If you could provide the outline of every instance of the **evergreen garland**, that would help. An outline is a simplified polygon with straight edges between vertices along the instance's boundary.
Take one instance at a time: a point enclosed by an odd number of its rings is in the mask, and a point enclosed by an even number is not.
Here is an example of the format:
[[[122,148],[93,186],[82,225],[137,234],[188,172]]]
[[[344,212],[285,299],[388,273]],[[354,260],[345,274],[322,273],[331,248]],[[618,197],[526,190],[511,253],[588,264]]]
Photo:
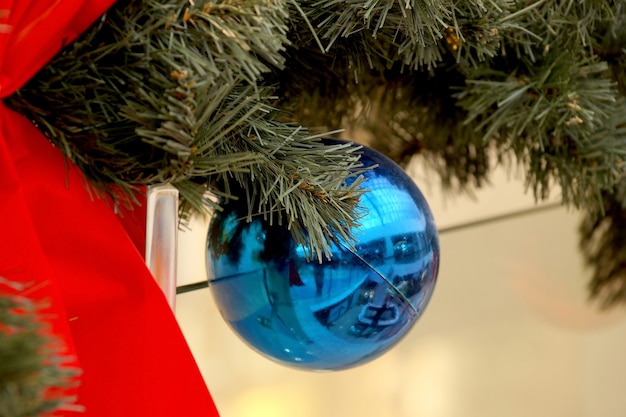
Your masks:
[[[137,185],[170,183],[179,189],[185,206],[200,210],[215,203],[204,194],[207,188],[220,197],[248,199],[250,210],[249,216],[260,214],[288,224],[296,240],[308,247],[311,256],[322,257],[338,234],[351,241],[350,231],[358,221],[356,207],[361,191],[359,178],[348,188],[344,180],[362,172],[356,147],[324,146],[320,138],[298,125],[277,121],[272,88],[263,84],[260,76],[271,68],[283,66],[287,12],[284,2],[256,1],[193,4],[187,1],[134,0],[117,2],[99,22],[63,51],[27,85],[9,100],[9,105],[28,116],[93,182],[96,191],[104,191],[119,204],[131,202]],[[244,195],[232,195],[230,189],[238,185],[246,191]]]
[[[581,235],[581,246],[594,271],[591,295],[611,303],[626,302],[626,294],[612,291],[626,284],[626,255],[621,255],[619,233],[607,233],[602,220],[609,217],[615,226],[623,223],[626,196],[619,192],[624,175],[626,119],[626,4],[615,0],[429,0],[425,1],[367,0],[249,0],[199,1],[121,0],[92,28],[60,54],[7,103],[28,117],[89,176],[95,186],[122,201],[139,185],[169,182],[178,187],[185,202],[199,209],[210,202],[202,198],[207,189],[225,198],[241,186],[250,209],[248,215],[264,215],[288,222],[299,242],[309,242],[312,254],[320,256],[337,233],[347,236],[350,227],[358,224],[358,198],[362,190],[358,180],[351,189],[343,186],[346,177],[359,174],[358,148],[327,148],[318,138],[343,128],[348,139],[357,131],[360,139],[405,165],[418,152],[440,173],[443,186],[460,192],[485,184],[495,163],[519,164],[526,172],[526,181],[538,201],[559,192],[564,204],[589,213]],[[599,269],[591,240],[615,249]]]
[[[21,293],[26,292],[20,283],[9,282],[0,276],[0,287],[12,288],[11,293],[0,294],[0,417],[24,417],[48,415],[52,411],[74,407],[70,404],[73,399],[64,394],[64,390],[76,382],[72,380],[78,371],[66,366],[66,359],[60,352],[59,342],[49,335],[45,322],[39,315],[39,307]]]

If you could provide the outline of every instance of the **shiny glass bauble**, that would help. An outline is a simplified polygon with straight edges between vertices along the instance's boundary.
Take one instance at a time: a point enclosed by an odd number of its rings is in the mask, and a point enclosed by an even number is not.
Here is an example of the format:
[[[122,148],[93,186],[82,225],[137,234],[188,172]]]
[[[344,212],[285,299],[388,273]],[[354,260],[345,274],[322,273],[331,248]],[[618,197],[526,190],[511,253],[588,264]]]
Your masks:
[[[357,240],[354,251],[342,242],[332,246],[332,260],[308,260],[303,249],[295,244],[286,226],[270,225],[259,216],[248,223],[240,214],[248,211],[241,201],[230,201],[212,219],[209,231],[207,263],[212,294],[223,317],[236,333],[255,350],[274,360],[292,367],[317,370],[331,370],[349,368],[366,362],[381,355],[402,339],[422,314],[434,290],[439,264],[439,240],[432,214],[425,199],[411,178],[394,162],[372,149],[364,148],[361,160],[365,166],[379,165],[366,174],[367,180],[363,186],[369,191],[362,196],[361,203],[367,212],[355,234]]]

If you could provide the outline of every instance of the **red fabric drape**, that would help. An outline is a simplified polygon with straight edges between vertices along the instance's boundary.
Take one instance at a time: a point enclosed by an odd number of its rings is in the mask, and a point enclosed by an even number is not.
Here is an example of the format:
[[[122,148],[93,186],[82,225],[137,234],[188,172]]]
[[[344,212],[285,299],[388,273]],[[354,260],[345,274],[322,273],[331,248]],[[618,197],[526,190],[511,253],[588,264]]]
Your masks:
[[[81,172],[61,155],[30,122],[0,103],[0,278],[30,284],[22,295],[46,302],[48,306],[42,315],[50,326],[50,331],[65,343],[65,354],[75,357],[73,364],[81,369],[80,384],[73,393],[83,411],[62,410],[56,415],[113,416],[189,416],[216,417],[218,413],[167,302],[144,264],[143,258],[110,206],[103,200],[94,200],[86,190]],[[113,0],[0,0],[0,97],[6,97],[22,85],[66,43],[83,31],[112,4]],[[0,286],[0,293],[8,289]]]

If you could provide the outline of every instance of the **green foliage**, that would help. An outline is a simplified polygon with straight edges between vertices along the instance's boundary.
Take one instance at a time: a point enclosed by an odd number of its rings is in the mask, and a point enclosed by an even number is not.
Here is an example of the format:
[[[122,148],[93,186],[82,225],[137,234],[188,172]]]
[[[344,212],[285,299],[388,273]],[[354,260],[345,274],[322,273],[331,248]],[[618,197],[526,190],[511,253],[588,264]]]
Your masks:
[[[618,305],[626,305],[626,232],[626,208],[623,203],[626,199],[626,181],[622,180],[613,192],[603,191],[602,200],[604,214],[592,212],[587,215],[580,226],[580,233],[582,237],[580,245],[584,259],[588,265],[592,267],[593,276],[588,285],[590,299],[594,300],[601,307],[606,309]]]
[[[493,163],[513,163],[524,169],[528,186],[539,200],[559,192],[564,204],[587,211],[592,219],[602,217],[607,195],[626,197],[614,192],[624,174],[626,106],[626,3],[614,0],[407,0],[400,2],[392,0],[251,0],[195,1],[135,0],[118,2],[97,25],[71,45],[8,103],[32,119],[48,137],[84,170],[97,187],[118,198],[131,194],[136,186],[168,181],[179,188],[186,203],[198,209],[211,202],[203,197],[207,188],[221,197],[240,187],[249,203],[249,215],[282,216],[275,221],[287,221],[300,243],[310,238],[312,253],[320,257],[335,233],[344,234],[359,218],[357,201],[362,189],[344,187],[345,179],[360,172],[355,149],[327,148],[318,140],[324,133],[345,129],[344,136],[365,142],[404,164],[419,152],[440,175],[443,187],[461,192],[486,183]],[[589,228],[582,240],[595,233]]]
[[[0,417],[22,417],[43,415],[59,408],[72,399],[63,397],[63,389],[70,386],[72,377],[76,372],[64,365],[64,358],[58,352],[57,341],[47,334],[38,312],[38,308],[27,298],[17,295],[1,294],[0,299]],[[0,285],[18,286],[18,284],[8,282],[0,276]]]
[[[355,209],[361,191],[344,185],[345,179],[362,171],[357,157],[346,154],[346,149],[322,147],[319,138],[298,125],[277,121],[276,98],[260,78],[262,74],[283,65],[288,12],[284,2],[256,0],[217,3],[207,2],[138,0],[128,2],[120,1],[89,31],[63,51],[8,103],[25,114],[96,183],[96,191],[104,190],[119,203],[132,196],[138,185],[170,183],[179,189],[186,208],[190,206],[198,210],[214,204],[204,193],[207,189],[220,196],[229,194],[230,181],[236,181],[249,192],[244,196],[234,196],[250,199],[250,216],[270,211],[284,215],[298,242],[307,244],[318,257],[325,251],[332,235],[347,235],[358,219]],[[328,169],[327,163],[334,163],[336,168]],[[299,188],[302,183],[312,187]]]
[[[623,153],[619,140],[608,144],[605,136],[597,135],[611,117],[618,118],[613,124],[625,123],[623,102],[618,101],[618,93],[611,80],[606,77],[607,67],[604,63],[595,64],[582,61],[572,63],[569,56],[562,55],[549,63],[549,68],[517,69],[518,73],[492,71],[475,75],[467,81],[467,87],[459,96],[459,105],[467,111],[466,123],[478,119],[475,129],[484,132],[483,141],[495,140],[514,152],[518,160],[526,165],[527,179],[538,198],[546,198],[553,187],[552,180],[561,186],[563,200],[583,207],[592,203],[602,189],[612,189],[621,173],[615,169],[623,163]]]
[[[11,101],[12,105],[29,115],[56,144],[94,180],[114,195],[118,190],[110,184],[120,187],[122,192],[132,192],[132,186],[168,182],[184,184],[195,176],[242,169],[255,161],[254,154],[232,155],[222,161],[212,147],[197,146],[198,131],[210,123],[216,126],[230,126],[232,134],[247,135],[246,117],[267,113],[268,96],[252,89],[237,88],[245,82],[252,86],[259,74],[271,64],[281,65],[282,58],[279,53],[285,41],[284,12],[262,2],[252,1],[238,7],[222,4],[200,7],[187,7],[187,1],[168,2],[148,1],[118,2],[99,23],[66,49]],[[242,24],[250,29],[241,35]],[[256,27],[260,19],[265,25]]]
[[[538,199],[546,198],[559,185],[564,202],[581,208],[598,204],[600,192],[614,186],[622,160],[621,137],[608,140],[601,132],[611,131],[624,113],[618,87],[625,71],[623,65],[625,40],[623,22],[626,12],[622,3],[611,1],[542,1],[485,2],[474,1],[438,2],[423,13],[426,3],[407,2],[401,10],[394,9],[393,2],[368,2],[350,15],[363,25],[345,25],[347,8],[340,8],[337,2],[316,2],[307,10],[314,24],[318,20],[322,39],[341,32],[334,54],[302,54],[299,43],[292,51],[285,72],[306,73],[308,78],[289,75],[284,85],[287,106],[309,125],[322,125],[331,128],[348,125],[366,131],[373,146],[404,163],[412,153],[421,152],[440,170],[445,187],[460,183],[461,188],[483,183],[488,169],[486,158],[488,149],[496,148],[501,158],[509,154],[525,167],[528,183]],[[331,68],[329,73],[313,72],[313,84],[309,68]],[[414,30],[415,15],[420,15],[420,30]],[[411,62],[402,58],[401,51],[408,51]],[[349,2],[340,2],[351,7],[359,7]],[[388,30],[391,38],[381,34]]]

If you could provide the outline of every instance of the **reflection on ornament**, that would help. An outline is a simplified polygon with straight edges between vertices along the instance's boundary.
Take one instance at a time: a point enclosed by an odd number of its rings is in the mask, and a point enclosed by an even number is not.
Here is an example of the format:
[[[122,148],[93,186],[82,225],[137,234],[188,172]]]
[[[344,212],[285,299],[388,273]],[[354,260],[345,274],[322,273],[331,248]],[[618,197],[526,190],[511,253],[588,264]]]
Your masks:
[[[223,317],[239,336],[260,353],[283,364],[305,369],[329,370],[349,368],[378,357],[398,342],[421,316],[434,290],[439,263],[439,240],[432,214],[422,194],[407,174],[393,162],[375,151],[365,148],[361,160],[365,166],[379,165],[367,173],[365,187],[370,191],[362,197],[361,205],[369,211],[355,232],[357,238],[356,251],[340,241],[332,247],[332,258],[321,263],[316,260],[308,261],[303,248],[295,244],[288,229],[284,226],[270,225],[260,217],[248,222],[241,216],[248,211],[239,201],[230,201],[213,218],[209,229],[208,270],[213,296]]]

